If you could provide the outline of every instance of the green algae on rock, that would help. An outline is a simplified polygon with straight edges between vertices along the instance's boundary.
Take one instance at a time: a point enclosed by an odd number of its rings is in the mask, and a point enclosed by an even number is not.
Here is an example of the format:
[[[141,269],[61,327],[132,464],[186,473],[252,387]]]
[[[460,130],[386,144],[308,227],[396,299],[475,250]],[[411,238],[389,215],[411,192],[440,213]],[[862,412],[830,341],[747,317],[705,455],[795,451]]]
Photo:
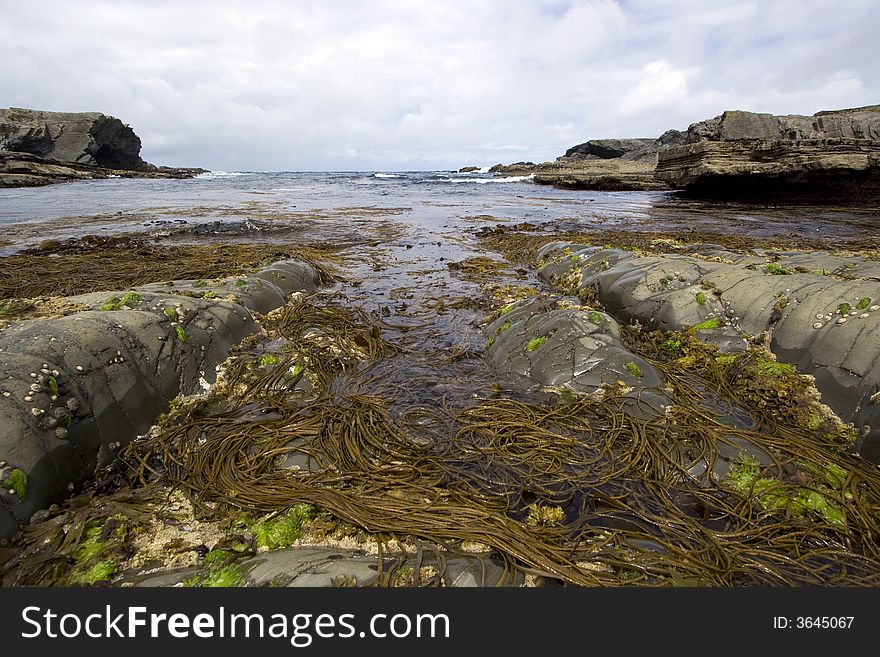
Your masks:
[[[534,351],[540,347],[546,342],[547,338],[546,336],[540,336],[540,337],[529,340],[525,347],[526,351],[530,352]]]
[[[19,499],[24,500],[27,493],[27,474],[19,468],[13,468],[8,474],[4,480],[0,483],[0,487],[6,488],[19,497]]]
[[[304,525],[315,517],[317,510],[310,504],[299,504],[287,510],[287,512],[274,518],[267,519],[252,526],[251,530],[259,547],[274,549],[291,545],[304,535]]]

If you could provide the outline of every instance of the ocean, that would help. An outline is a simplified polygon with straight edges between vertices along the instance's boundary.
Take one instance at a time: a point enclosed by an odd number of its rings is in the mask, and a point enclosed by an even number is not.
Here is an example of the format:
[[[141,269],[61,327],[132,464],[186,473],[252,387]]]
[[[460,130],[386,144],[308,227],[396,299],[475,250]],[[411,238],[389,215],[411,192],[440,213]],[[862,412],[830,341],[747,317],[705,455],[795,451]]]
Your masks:
[[[535,184],[529,176],[498,177],[488,173],[458,173],[450,171],[386,172],[216,172],[185,180],[117,179],[72,182],[44,187],[0,190],[0,220],[7,246],[3,255],[45,239],[63,239],[89,234],[158,231],[169,223],[194,225],[223,223],[228,237],[236,224],[250,218],[249,231],[258,233],[271,218],[294,217],[322,211],[342,212],[357,217],[357,209],[406,208],[397,218],[410,226],[468,229],[482,214],[504,222],[556,223],[560,229],[681,230],[733,231],[757,237],[866,237],[880,232],[880,210],[865,209],[711,203],[682,199],[670,192],[610,192],[563,190]]]

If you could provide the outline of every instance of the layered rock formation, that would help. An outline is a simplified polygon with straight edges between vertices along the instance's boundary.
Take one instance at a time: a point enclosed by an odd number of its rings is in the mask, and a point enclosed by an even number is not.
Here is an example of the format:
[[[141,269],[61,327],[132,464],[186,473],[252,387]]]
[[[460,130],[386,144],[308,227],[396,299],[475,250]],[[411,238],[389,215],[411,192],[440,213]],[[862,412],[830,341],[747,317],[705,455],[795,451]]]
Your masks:
[[[116,118],[93,112],[73,113],[53,112],[16,108],[0,109],[0,187],[32,186],[73,179],[105,178],[110,176],[131,177],[190,177],[205,170],[199,169],[175,169],[154,166],[140,159],[141,140],[131,128]]]
[[[94,112],[74,113],[52,112],[15,108],[0,109],[0,150],[28,153],[58,161],[121,169],[137,170],[149,167],[140,157],[141,141],[131,128],[118,119]]]
[[[631,159],[644,159],[656,154],[656,144],[657,140],[649,138],[639,138],[637,139],[616,139],[590,140],[568,149],[562,157],[557,160],[600,159],[614,159],[618,158]]]
[[[684,143],[685,133],[670,129],[658,138],[600,139],[587,141],[570,148],[553,162],[540,163],[522,162],[509,165],[498,164],[491,168],[490,172],[506,175],[533,175],[535,183],[551,185],[562,188],[607,191],[667,190],[670,186],[654,177],[654,170],[659,152],[675,144]]]
[[[660,153],[655,174],[657,179],[677,189],[683,189],[698,195],[764,200],[840,202],[871,202],[880,199],[880,105],[860,108],[818,113],[811,117],[796,115],[778,116],[730,110],[718,117],[691,125],[686,134],[685,143],[664,150]]]
[[[735,141],[739,140],[788,141],[826,139],[859,139],[880,140],[880,104],[858,108],[816,112],[813,116],[791,115],[777,115],[739,111],[727,111],[717,117],[690,125],[685,136],[686,144],[702,141]]]

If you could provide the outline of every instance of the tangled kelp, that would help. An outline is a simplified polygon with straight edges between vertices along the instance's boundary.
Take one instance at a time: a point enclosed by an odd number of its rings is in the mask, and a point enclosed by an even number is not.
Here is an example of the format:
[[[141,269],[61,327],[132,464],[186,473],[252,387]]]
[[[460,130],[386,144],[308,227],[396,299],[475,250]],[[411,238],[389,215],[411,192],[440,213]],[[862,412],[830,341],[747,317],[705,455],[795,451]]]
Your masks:
[[[184,491],[205,516],[277,513],[306,502],[341,521],[388,539],[413,537],[455,552],[466,542],[490,546],[513,568],[576,585],[648,584],[765,585],[827,584],[876,585],[880,582],[880,515],[880,477],[876,470],[791,425],[784,416],[751,428],[731,426],[709,410],[708,396],[725,394],[708,374],[674,392],[676,404],[670,414],[645,421],[630,416],[623,390],[606,389],[602,396],[578,397],[561,390],[549,404],[502,398],[438,407],[412,406],[394,390],[400,382],[372,378],[372,362],[405,357],[375,333],[383,330],[366,315],[303,298],[265,322],[271,327],[263,343],[249,344],[226,369],[223,384],[206,399],[176,405],[145,441],[133,443],[122,457],[130,465],[135,495],[157,494],[170,484]],[[287,369],[287,359],[266,367],[259,360],[285,334],[292,350],[302,348],[309,325],[319,325],[324,338],[343,346],[311,352],[308,367],[322,373],[313,389],[273,387],[266,377],[267,368]],[[725,473],[716,467],[730,451],[744,450]],[[675,367],[659,345],[655,354],[659,367]],[[60,552],[76,551],[77,538],[66,537]],[[290,358],[305,362],[305,353],[291,351]]]
[[[261,266],[282,259],[296,259],[314,266],[325,283],[333,279],[326,261],[339,248],[325,245],[318,246],[290,245],[271,243],[173,245],[160,243],[143,238],[87,236],[76,240],[45,242],[37,247],[0,259],[0,298],[9,298],[74,295],[101,289],[122,289],[169,279],[207,279],[251,273]]]
[[[326,396],[294,407],[262,405],[260,417],[226,412],[221,417],[172,417],[149,442],[132,447],[131,453],[162,455],[158,462],[171,467],[164,473],[199,501],[251,512],[277,511],[305,501],[371,532],[423,538],[451,548],[462,540],[490,545],[520,567],[574,584],[661,583],[680,577],[715,585],[824,583],[877,584],[877,502],[880,497],[880,476],[854,459],[803,440],[796,442],[728,426],[684,409],[674,417],[643,423],[625,414],[619,399],[580,399],[548,408],[509,400],[485,402],[441,418],[455,430],[444,436],[424,432],[408,412],[392,413],[390,401],[368,394]],[[782,472],[799,462],[797,491],[813,491],[842,512],[844,520],[809,514],[786,517],[787,507],[777,501],[769,508],[704,468],[704,475],[694,475],[691,462],[713,463],[718,445],[740,438],[776,455],[767,472]],[[529,506],[556,506],[565,510],[564,525],[530,527]],[[277,462],[303,450],[319,463],[311,472],[279,468]],[[829,484],[827,474],[831,463],[847,474]],[[792,489],[780,473],[779,497]]]

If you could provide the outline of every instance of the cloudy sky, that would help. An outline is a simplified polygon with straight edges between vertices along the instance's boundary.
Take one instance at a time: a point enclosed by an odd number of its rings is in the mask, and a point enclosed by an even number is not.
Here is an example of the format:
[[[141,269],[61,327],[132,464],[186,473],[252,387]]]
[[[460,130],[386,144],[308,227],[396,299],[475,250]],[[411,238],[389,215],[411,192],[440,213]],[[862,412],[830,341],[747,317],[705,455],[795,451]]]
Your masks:
[[[554,159],[568,147],[591,138],[655,136],[732,108],[786,114],[880,103],[880,59],[876,45],[880,13],[879,0],[451,0],[198,0],[0,1],[0,106],[103,112],[128,122],[142,138],[144,159],[159,164],[230,170],[343,170],[428,169]]]

